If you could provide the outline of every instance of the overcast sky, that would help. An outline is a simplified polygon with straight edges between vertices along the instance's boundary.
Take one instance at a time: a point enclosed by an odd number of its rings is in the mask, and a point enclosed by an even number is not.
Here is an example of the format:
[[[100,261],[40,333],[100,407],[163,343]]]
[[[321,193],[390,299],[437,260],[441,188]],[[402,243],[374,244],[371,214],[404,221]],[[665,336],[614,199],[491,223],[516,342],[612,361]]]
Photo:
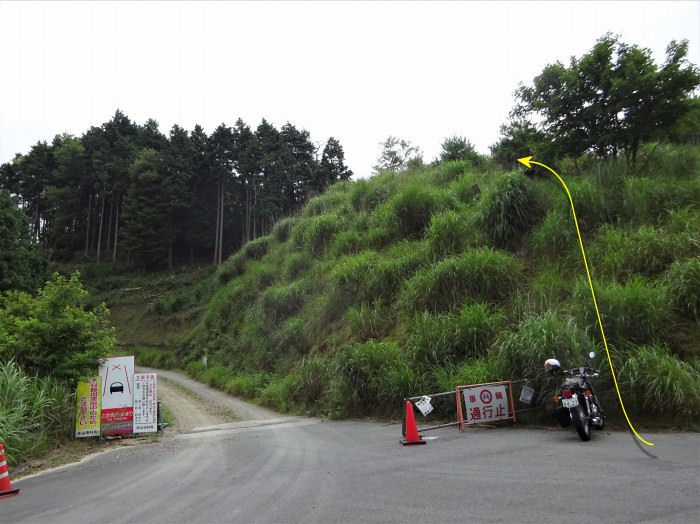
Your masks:
[[[357,177],[368,176],[379,152],[379,142],[392,133],[421,147],[427,162],[437,156],[442,138],[454,134],[466,136],[483,153],[498,139],[499,126],[506,120],[518,82],[529,82],[548,63],[584,54],[606,30],[620,34],[625,42],[651,48],[658,64],[664,59],[665,46],[673,39],[690,40],[690,61],[700,64],[700,2],[360,2],[12,2],[1,0],[0,5],[0,163],[8,161],[18,152],[25,153],[39,140],[51,141],[55,134],[65,132],[79,136],[91,126],[107,122],[118,107],[139,124],[153,117],[165,134],[176,123],[190,130],[198,123],[209,133],[222,121],[231,126],[239,116],[254,129],[263,117],[280,128],[286,121],[308,130],[316,143],[335,135],[345,149],[346,161]]]

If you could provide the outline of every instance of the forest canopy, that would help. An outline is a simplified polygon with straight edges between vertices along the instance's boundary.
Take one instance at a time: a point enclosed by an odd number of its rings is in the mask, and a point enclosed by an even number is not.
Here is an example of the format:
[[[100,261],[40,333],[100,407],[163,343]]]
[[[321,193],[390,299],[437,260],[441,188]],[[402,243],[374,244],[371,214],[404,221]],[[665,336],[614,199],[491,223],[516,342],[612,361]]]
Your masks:
[[[322,147],[311,141],[309,132],[287,123],[279,130],[264,119],[255,130],[239,119],[233,127],[221,124],[208,136],[198,124],[191,132],[175,124],[167,136],[160,131],[157,122],[151,119],[139,126],[118,109],[111,120],[99,126],[93,126],[80,137],[57,135],[51,143],[39,141],[29,151],[0,166],[0,188],[18,197],[21,206],[30,217],[33,237],[57,259],[120,260],[151,268],[172,267],[174,260],[210,259],[217,264],[244,243],[270,232],[276,220],[295,211],[311,196],[318,194],[335,181],[349,179],[352,173],[345,164],[343,148],[336,138],[330,137]]]

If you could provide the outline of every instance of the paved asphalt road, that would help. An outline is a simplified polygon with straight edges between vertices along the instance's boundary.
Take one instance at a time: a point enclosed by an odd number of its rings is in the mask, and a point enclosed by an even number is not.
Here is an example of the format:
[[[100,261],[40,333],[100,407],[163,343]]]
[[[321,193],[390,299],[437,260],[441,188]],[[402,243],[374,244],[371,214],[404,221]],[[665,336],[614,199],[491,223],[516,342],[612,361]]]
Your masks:
[[[81,523],[85,522],[164,523],[227,522],[582,522],[700,522],[700,434],[644,434],[656,443],[654,460],[640,451],[628,433],[596,432],[590,442],[582,443],[572,430],[538,430],[510,428],[458,430],[450,429],[431,432],[440,438],[423,446],[403,447],[398,443],[401,425],[358,421],[332,422],[296,417],[264,418],[238,422],[98,455],[82,463],[17,481],[13,486],[21,488],[21,496],[0,501],[0,522]]]

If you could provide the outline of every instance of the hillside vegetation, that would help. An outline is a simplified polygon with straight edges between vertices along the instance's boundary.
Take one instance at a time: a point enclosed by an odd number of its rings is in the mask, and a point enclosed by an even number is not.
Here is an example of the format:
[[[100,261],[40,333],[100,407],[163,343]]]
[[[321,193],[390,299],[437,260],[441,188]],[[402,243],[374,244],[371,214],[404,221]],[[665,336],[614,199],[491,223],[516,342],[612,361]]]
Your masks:
[[[586,278],[569,202],[559,183],[544,170],[476,168],[467,161],[452,161],[428,167],[414,167],[401,172],[385,171],[371,179],[339,182],[307,203],[297,215],[276,222],[271,234],[248,243],[221,265],[209,284],[215,290],[195,327],[177,341],[180,354],[190,360],[187,370],[228,391],[254,398],[277,409],[337,416],[399,414],[403,397],[453,389],[456,384],[533,377],[541,403],[548,399],[555,385],[541,374],[542,361],[555,355],[566,366],[579,365],[590,350],[597,351],[602,398],[614,417],[617,402]],[[573,197],[610,350],[629,414],[643,414],[642,421],[667,419],[681,425],[693,425],[700,406],[700,214],[700,148],[694,146],[645,145],[633,172],[624,161],[578,160],[578,174],[571,163],[554,166],[566,182]],[[178,313],[177,293],[168,299],[169,312]],[[210,366],[205,369],[200,358],[206,355]]]

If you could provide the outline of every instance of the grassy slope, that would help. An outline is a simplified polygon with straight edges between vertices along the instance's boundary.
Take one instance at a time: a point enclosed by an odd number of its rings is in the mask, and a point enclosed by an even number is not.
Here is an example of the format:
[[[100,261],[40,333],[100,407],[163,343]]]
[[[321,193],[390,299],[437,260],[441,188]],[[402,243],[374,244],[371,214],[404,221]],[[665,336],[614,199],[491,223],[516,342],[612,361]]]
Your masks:
[[[298,216],[279,221],[271,235],[251,242],[224,263],[215,276],[197,285],[199,300],[189,289],[161,298],[149,312],[188,317],[181,328],[192,323],[200,309],[193,304],[214,293],[194,328],[176,342],[181,356],[191,360],[189,370],[223,389],[252,397],[277,408],[341,416],[398,413],[403,396],[451,389],[457,384],[497,379],[533,377],[541,400],[548,398],[555,385],[539,372],[544,359],[556,355],[565,365],[578,365],[589,350],[596,350],[605,373],[600,382],[605,404],[615,414],[616,399],[582,263],[568,201],[560,186],[545,172],[477,172],[465,163],[456,162],[405,173],[385,173],[368,180],[338,184],[308,203]],[[622,162],[606,166],[592,163],[577,177],[567,165],[557,166],[573,196],[610,349],[629,413],[687,425],[700,407],[698,299],[700,291],[700,151],[696,148],[658,147],[650,159],[642,155],[639,174],[628,175]],[[205,354],[214,365],[204,370],[198,360]]]

